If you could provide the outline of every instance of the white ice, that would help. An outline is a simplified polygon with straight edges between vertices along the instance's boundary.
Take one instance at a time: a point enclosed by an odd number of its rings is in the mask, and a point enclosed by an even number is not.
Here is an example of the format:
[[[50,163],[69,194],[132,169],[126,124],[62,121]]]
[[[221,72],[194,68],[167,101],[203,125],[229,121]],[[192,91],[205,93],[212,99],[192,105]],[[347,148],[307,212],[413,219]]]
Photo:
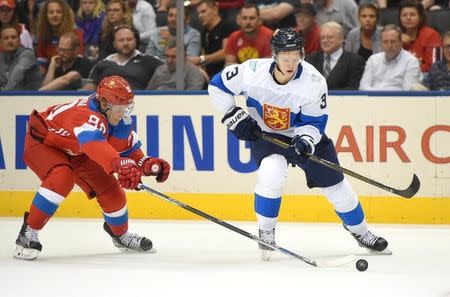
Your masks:
[[[357,271],[354,262],[341,267],[327,268],[316,268],[277,252],[273,254],[270,262],[261,262],[256,242],[209,221],[174,221],[130,220],[130,231],[145,235],[152,239],[157,250],[156,254],[122,253],[114,247],[109,236],[102,230],[102,219],[69,219],[53,218],[39,234],[43,249],[37,261],[24,261],[12,259],[16,237],[22,223],[22,218],[0,218],[0,297],[27,296],[33,297],[74,296],[128,296],[228,296],[232,297],[249,296],[371,296],[396,296],[450,297],[450,225],[371,225],[371,230],[387,238],[394,255],[390,256],[372,255],[360,248],[347,232],[338,224],[308,223],[279,223],[277,227],[277,244],[294,252],[315,259],[320,259],[351,255],[366,259],[370,265],[365,273]],[[256,222],[229,222],[251,233],[256,233]]]

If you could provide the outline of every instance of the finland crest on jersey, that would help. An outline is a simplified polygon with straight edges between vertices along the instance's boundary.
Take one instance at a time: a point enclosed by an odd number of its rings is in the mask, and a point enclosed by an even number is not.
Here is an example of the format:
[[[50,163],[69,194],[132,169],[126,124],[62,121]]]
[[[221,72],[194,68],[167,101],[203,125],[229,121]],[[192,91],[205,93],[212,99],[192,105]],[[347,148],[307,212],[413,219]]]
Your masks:
[[[320,141],[321,136],[324,132],[328,116],[327,107],[327,87],[325,79],[312,65],[304,61],[300,64],[296,73],[291,81],[284,85],[277,84],[272,75],[275,64],[273,59],[253,59],[238,65],[231,65],[225,68],[222,72],[215,75],[211,81],[208,89],[215,107],[225,114],[235,105],[234,95],[245,95],[248,112],[258,123],[262,129],[267,132],[282,134],[291,137],[304,134],[312,136],[316,144]]]

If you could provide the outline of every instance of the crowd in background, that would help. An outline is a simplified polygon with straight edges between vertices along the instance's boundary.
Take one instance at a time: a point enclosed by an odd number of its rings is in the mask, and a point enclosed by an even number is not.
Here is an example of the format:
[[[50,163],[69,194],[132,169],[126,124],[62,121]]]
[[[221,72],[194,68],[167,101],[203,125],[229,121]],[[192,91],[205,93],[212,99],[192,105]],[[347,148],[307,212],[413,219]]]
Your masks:
[[[326,78],[330,90],[450,90],[450,13],[449,0],[275,0],[200,0],[184,1],[184,53],[176,53],[177,4],[172,0],[0,0],[0,90],[93,90],[104,77],[114,74],[124,76],[135,90],[176,90],[176,54],[185,54],[184,77],[185,90],[200,90],[206,88],[210,79],[226,65],[244,62],[249,59],[271,57],[270,39],[276,28],[293,27],[303,36],[305,48],[305,60],[315,66]]]

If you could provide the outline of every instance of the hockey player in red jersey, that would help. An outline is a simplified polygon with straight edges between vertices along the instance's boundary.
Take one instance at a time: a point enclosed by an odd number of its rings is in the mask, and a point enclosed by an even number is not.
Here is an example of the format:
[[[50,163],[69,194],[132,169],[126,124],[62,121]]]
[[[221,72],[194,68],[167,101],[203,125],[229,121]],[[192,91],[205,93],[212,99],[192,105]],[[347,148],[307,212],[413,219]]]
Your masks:
[[[169,177],[170,165],[163,159],[145,156],[141,149],[141,143],[133,130],[130,114],[133,108],[134,96],[127,81],[120,76],[111,76],[103,79],[98,86],[97,92],[87,98],[49,107],[45,112],[32,111],[29,122],[29,129],[25,140],[24,159],[26,164],[40,179],[42,183],[31,204],[29,212],[25,212],[23,225],[16,241],[15,259],[35,260],[43,248],[38,239],[38,231],[42,229],[76,184],[85,192],[91,200],[94,196],[102,209],[105,221],[103,225],[104,229],[112,238],[114,245],[119,248],[144,252],[153,251],[151,239],[128,232],[128,216],[125,189],[135,189],[140,182],[142,176],[155,175],[157,182],[163,182]]]

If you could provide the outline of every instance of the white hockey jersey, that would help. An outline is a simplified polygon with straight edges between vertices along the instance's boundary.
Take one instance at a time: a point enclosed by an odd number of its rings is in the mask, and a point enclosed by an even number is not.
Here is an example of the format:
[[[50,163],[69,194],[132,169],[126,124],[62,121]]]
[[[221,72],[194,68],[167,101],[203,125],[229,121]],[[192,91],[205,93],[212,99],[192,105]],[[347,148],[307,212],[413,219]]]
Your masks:
[[[327,100],[327,86],[325,78],[310,64],[303,60],[294,76],[287,84],[281,85],[277,84],[272,75],[275,65],[274,59],[253,59],[238,65],[230,65],[212,78],[208,90],[214,106],[225,115],[237,105],[233,96],[241,94],[245,96],[248,113],[256,120],[263,131],[281,134],[291,137],[295,135],[308,135],[312,137],[315,144],[319,142],[325,130],[328,117]]]

